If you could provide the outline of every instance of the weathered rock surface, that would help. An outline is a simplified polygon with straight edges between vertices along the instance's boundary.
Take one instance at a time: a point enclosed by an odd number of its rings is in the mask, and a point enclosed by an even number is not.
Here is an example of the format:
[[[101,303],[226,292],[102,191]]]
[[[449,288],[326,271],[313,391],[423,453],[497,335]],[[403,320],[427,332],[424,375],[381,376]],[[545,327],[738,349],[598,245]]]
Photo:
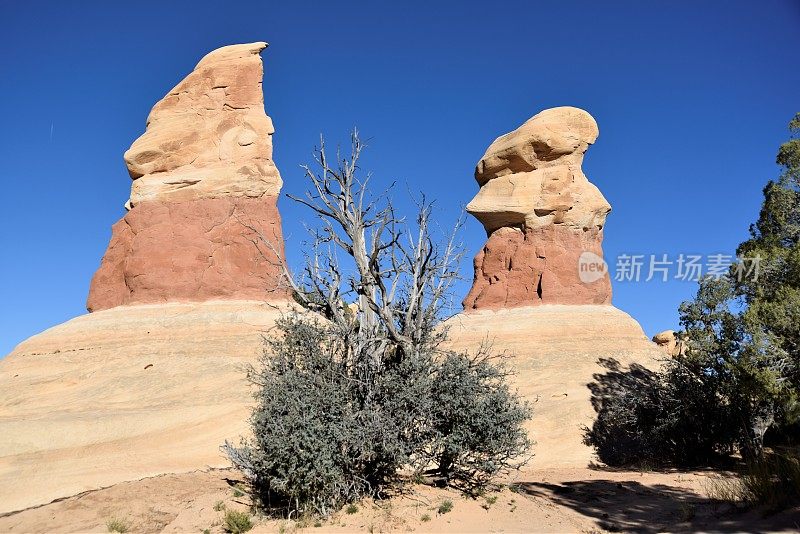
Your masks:
[[[263,67],[259,53],[267,46],[264,42],[223,47],[208,54],[185,79],[155,105],[147,120],[147,130],[124,155],[133,183],[126,216],[114,225],[110,245],[91,284],[86,308],[92,312],[128,304],[236,299],[281,300],[287,296],[278,257],[284,257],[280,217],[276,204],[282,181],[272,159],[272,122],[264,110],[262,86]]]
[[[133,207],[146,200],[176,201],[225,196],[261,197],[278,195],[282,184],[280,175],[272,160],[272,135],[274,131],[272,120],[265,114],[262,88],[263,66],[259,53],[268,45],[263,42],[222,47],[208,54],[198,63],[194,70],[154,106],[148,117],[146,132],[136,140],[124,156],[130,175],[134,180],[129,204]]]
[[[121,482],[161,474],[230,466],[218,449],[225,439],[235,440],[246,432],[251,397],[243,366],[255,362],[262,349],[262,334],[286,308],[256,301],[211,301],[199,303],[124,306],[80,316],[26,340],[0,363],[0,514],[48,502],[54,499]]]
[[[279,300],[285,297],[284,287],[275,281],[281,280],[282,272],[273,253],[262,239],[282,245],[280,217],[273,197],[259,198],[223,197],[181,202],[147,201],[137,206],[113,226],[111,242],[99,269],[93,278],[87,303],[89,312],[132,303],[152,303],[178,301],[201,301],[214,299]]]
[[[598,189],[588,181],[581,168],[584,153],[599,135],[596,122],[586,111],[570,107],[547,109],[533,117],[516,130],[500,137],[492,143],[476,167],[475,177],[481,187],[477,195],[467,206],[467,211],[482,222],[490,238],[474,260],[474,285],[463,303],[466,310],[485,309],[555,303],[582,304],[608,304],[611,299],[611,285],[607,274],[589,282],[582,281],[579,275],[579,259],[583,252],[591,252],[601,259],[603,229],[610,206]]]
[[[589,385],[595,373],[603,373],[607,370],[598,363],[601,358],[616,360],[623,369],[633,363],[652,368],[664,354],[645,335],[638,323],[626,313],[607,305],[542,305],[496,310],[483,310],[459,314],[448,320],[451,347],[472,351],[482,342],[490,341],[494,353],[507,353],[508,363],[514,374],[512,381],[520,393],[533,404],[534,416],[525,426],[536,443],[533,451],[535,455],[526,469],[536,469],[556,467],[586,467],[593,459],[593,450],[582,443],[583,426],[591,426],[596,414],[592,406]]]
[[[652,341],[667,354],[671,356],[679,356],[686,353],[686,344],[684,339],[679,338],[674,330],[665,330],[654,335]]]

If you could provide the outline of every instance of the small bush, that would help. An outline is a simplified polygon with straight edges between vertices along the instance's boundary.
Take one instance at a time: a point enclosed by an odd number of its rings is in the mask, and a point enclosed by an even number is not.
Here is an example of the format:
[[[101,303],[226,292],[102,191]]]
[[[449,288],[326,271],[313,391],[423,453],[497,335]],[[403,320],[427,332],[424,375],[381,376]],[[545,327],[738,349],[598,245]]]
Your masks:
[[[699,380],[704,376],[704,369],[688,358],[667,361],[658,372],[634,365],[628,370],[622,370],[616,360],[600,360],[609,372],[595,376],[595,382],[590,385],[597,416],[591,428],[585,430],[584,443],[595,448],[600,460],[609,465],[625,465],[646,468],[662,464],[705,465],[716,460],[720,453],[731,450],[737,436],[727,423],[728,417],[725,407],[714,401],[716,394],[710,378],[705,381],[707,388],[698,387]]]
[[[106,525],[109,533],[110,532],[125,533],[129,531],[130,526],[126,519],[118,518],[112,518],[107,521]]]
[[[251,530],[253,526],[251,518],[248,513],[236,510],[227,510],[224,519],[224,529],[231,534],[240,534]]]
[[[429,522],[431,519],[430,515],[428,514],[423,514],[420,519],[423,522]]]
[[[746,470],[741,477],[741,483],[745,497],[748,501],[772,511],[780,510],[800,501],[800,459],[794,454],[786,452],[766,453],[761,459],[749,463]]]
[[[213,507],[214,511],[218,511],[217,512],[225,510],[226,507],[223,501],[220,500],[215,503]]]
[[[522,425],[531,415],[530,408],[511,392],[506,380],[507,374],[502,364],[489,357],[488,352],[482,349],[474,359],[458,353],[446,353],[436,370],[432,386],[432,410],[433,430],[436,436],[433,444],[434,450],[431,460],[437,463],[440,473],[451,482],[471,489],[484,487],[499,472],[510,466],[503,458],[519,458],[530,448],[531,443]],[[515,467],[525,463],[523,458]]]
[[[346,514],[350,515],[354,514],[358,512],[358,507],[354,504],[349,504],[346,508],[345,510]]]
[[[448,329],[440,324],[452,300],[449,290],[459,276],[458,265],[463,252],[454,233],[439,239],[432,230],[433,205],[424,198],[414,199],[419,211],[412,218],[399,217],[387,195],[371,198],[357,161],[364,146],[354,131],[350,159],[341,155],[328,159],[323,142],[314,155],[317,168],[304,167],[311,186],[303,198],[295,198],[319,216],[318,228],[310,228],[311,239],[302,280],[295,282],[287,268],[285,282],[291,286],[295,300],[321,320],[298,314],[278,320],[276,334],[268,339],[261,367],[249,373],[257,387],[255,408],[251,418],[253,440],[236,447],[226,443],[223,450],[250,481],[256,498],[269,509],[294,516],[306,513],[327,514],[367,497],[380,497],[406,480],[400,473],[432,472],[445,482],[472,488],[486,485],[492,477],[515,466],[530,445],[522,425],[531,410],[508,388],[505,371],[482,350],[474,356],[444,349]],[[276,254],[274,242],[260,245]]]
[[[453,504],[451,500],[445,500],[439,505],[438,510],[437,510],[439,514],[445,514],[450,512],[453,508]]]
[[[256,407],[251,418],[254,440],[235,447],[227,443],[223,447],[231,460],[250,480],[256,497],[270,510],[303,514],[309,511],[324,515],[360,499],[381,495],[387,487],[400,483],[402,467],[433,465],[446,480],[470,487],[480,486],[502,471],[517,465],[513,461],[531,445],[521,424],[531,412],[508,388],[504,371],[487,357],[431,351],[403,359],[388,358],[379,372],[363,377],[365,370],[342,356],[352,350],[337,329],[300,315],[283,318],[276,323],[283,336],[268,341],[261,369],[251,371],[251,378],[258,386]]]

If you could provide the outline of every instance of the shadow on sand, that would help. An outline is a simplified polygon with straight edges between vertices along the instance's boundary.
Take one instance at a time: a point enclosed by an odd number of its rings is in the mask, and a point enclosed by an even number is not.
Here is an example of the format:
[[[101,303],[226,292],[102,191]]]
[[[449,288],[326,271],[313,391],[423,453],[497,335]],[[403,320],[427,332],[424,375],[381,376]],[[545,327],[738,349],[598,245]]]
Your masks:
[[[689,490],[662,484],[649,485],[635,481],[599,480],[556,483],[538,482],[524,482],[516,484],[516,491],[530,496],[542,498],[573,510],[580,514],[593,519],[600,529],[615,532],[668,532],[683,531],[728,532],[798,531],[800,527],[800,508],[766,516],[756,510],[740,510],[727,503],[721,503],[699,495]]]

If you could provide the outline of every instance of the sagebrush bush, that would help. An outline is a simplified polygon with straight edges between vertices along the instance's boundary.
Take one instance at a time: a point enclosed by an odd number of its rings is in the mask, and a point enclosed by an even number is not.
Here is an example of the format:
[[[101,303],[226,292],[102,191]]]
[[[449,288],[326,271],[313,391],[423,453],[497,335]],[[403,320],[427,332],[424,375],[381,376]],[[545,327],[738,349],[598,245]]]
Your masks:
[[[736,427],[730,424],[726,406],[720,401],[713,377],[704,374],[702,366],[696,366],[688,357],[665,362],[659,370],[653,371],[637,365],[623,371],[614,360],[600,360],[609,372],[597,376],[590,386],[597,415],[592,427],[585,430],[584,439],[586,444],[595,447],[599,459],[609,465],[654,465],[668,464],[691,465],[706,464],[717,459],[720,453],[730,452],[737,437]]]
[[[365,188],[370,178],[358,178],[358,158],[363,146],[354,132],[350,161],[338,154],[332,167],[323,146],[314,154],[321,171],[305,170],[312,187],[299,201],[317,214],[321,227],[309,230],[313,239],[300,283],[285,269],[285,277],[297,302],[312,313],[290,315],[277,322],[277,333],[268,340],[260,368],[251,370],[250,377],[258,387],[252,419],[253,440],[238,447],[225,443],[226,453],[251,481],[256,495],[265,506],[291,514],[327,514],[364,497],[383,495],[401,481],[401,471],[415,480],[424,472],[437,473],[439,480],[478,488],[503,470],[513,467],[530,444],[521,426],[530,411],[508,388],[505,372],[488,356],[485,347],[471,355],[443,349],[448,330],[441,325],[444,307],[450,304],[449,286],[459,277],[458,264],[464,250],[455,242],[455,234],[438,244],[430,232],[432,205],[421,198],[413,225],[396,215],[388,195],[373,201]],[[273,255],[280,250],[271,243],[264,243]]]
[[[431,390],[432,424],[435,437],[432,443],[434,451],[431,461],[435,462],[441,473],[452,481],[465,486],[483,486],[508,464],[509,460],[522,457],[531,444],[522,424],[530,415],[530,409],[509,388],[504,367],[484,354],[471,358],[464,354],[451,352],[445,355],[437,363]]]
[[[368,376],[359,365],[341,359],[343,339],[338,339],[335,328],[309,316],[291,314],[275,323],[282,336],[269,339],[260,368],[251,370],[250,379],[258,386],[257,401],[251,420],[254,438],[235,447],[228,443],[223,447],[235,465],[247,475],[263,505],[274,511],[327,514],[366,496],[378,496],[401,479],[400,470],[428,470],[470,487],[483,485],[502,470],[517,466],[514,462],[530,445],[521,423],[529,416],[529,409],[509,389],[504,371],[487,358],[454,353],[429,354],[401,360],[387,358],[382,368]]]

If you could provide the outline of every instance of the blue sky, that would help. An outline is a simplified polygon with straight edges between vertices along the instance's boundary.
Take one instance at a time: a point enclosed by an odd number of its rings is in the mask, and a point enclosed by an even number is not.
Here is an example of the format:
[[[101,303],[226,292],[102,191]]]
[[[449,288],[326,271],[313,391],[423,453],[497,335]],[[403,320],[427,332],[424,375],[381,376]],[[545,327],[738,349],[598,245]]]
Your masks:
[[[0,172],[4,189],[0,214],[0,356],[29,336],[84,312],[89,282],[109,241],[111,225],[121,217],[131,184],[121,154],[142,132],[149,109],[209,51],[226,44],[266,40],[272,45],[264,52],[266,109],[275,122],[275,159],[285,181],[284,192],[298,193],[305,189],[299,164],[307,162],[321,132],[332,142],[344,141],[354,125],[371,141],[364,165],[375,173],[376,186],[395,180],[438,200],[440,220],[451,221],[476,192],[473,167],[491,141],[544,108],[568,104],[589,110],[600,124],[600,138],[587,154],[583,170],[613,205],[605,232],[605,253],[613,268],[619,254],[731,254],[757,215],[764,183],[778,174],[774,159],[778,145],[787,137],[786,123],[800,108],[800,3],[796,0],[752,2],[376,2],[124,2],[20,2],[0,0],[0,69],[4,74],[0,102]],[[694,294],[694,283],[675,281],[614,282],[614,304],[637,318],[649,335],[677,324],[677,304]],[[280,202],[290,262],[298,262],[307,211],[284,198]],[[462,235],[472,256],[486,239],[479,222],[470,219]],[[396,198],[401,210],[410,210],[403,187]],[[471,277],[470,259],[463,264],[464,276]],[[456,288],[465,295],[469,281]]]

